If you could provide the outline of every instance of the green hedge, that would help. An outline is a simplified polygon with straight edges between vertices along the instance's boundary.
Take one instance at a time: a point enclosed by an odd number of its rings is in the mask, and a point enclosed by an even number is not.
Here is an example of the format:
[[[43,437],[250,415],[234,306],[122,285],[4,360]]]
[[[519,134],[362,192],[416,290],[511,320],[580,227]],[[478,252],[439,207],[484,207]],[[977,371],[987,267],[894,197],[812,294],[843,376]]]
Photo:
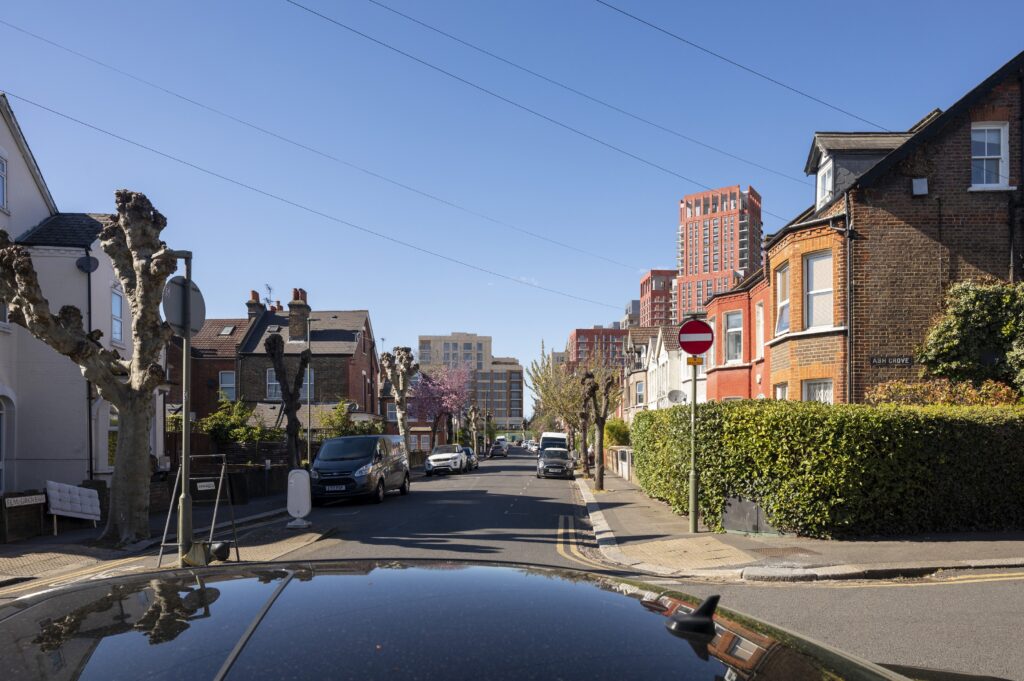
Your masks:
[[[789,401],[762,400],[698,405],[697,445],[701,485],[700,510],[706,524],[719,530],[726,497],[741,496],[758,501],[772,526],[788,532],[817,537],[857,536],[1024,527],[1024,410],[1005,407],[827,405]],[[636,478],[648,495],[666,501],[676,512],[685,512],[688,501],[689,447],[689,407],[638,413],[631,430]]]

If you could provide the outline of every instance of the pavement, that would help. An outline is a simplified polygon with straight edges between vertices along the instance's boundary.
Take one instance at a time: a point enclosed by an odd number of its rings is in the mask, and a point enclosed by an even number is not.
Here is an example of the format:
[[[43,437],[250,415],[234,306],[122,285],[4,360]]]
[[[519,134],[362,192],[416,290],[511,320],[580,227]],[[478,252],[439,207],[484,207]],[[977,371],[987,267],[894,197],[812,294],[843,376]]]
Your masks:
[[[793,581],[916,578],[945,570],[1007,568],[1024,567],[1024,532],[946,534],[858,541],[820,540],[791,536],[701,532],[696,535],[689,533],[688,517],[675,514],[665,503],[649,498],[636,484],[605,471],[605,491],[594,491],[593,479],[578,478],[576,483],[585,503],[602,558],[621,567],[664,577],[708,578],[753,581]]]
[[[150,514],[150,539],[122,549],[101,547],[94,544],[104,528],[83,528],[60,530],[57,536],[49,534],[9,544],[0,544],[0,587],[27,581],[33,578],[37,580],[57,576],[92,566],[126,559],[159,546],[168,514],[164,511]],[[234,511],[236,524],[249,524],[284,514],[286,502],[284,494],[250,499],[249,503],[231,508],[223,504],[218,508],[217,527],[230,527],[231,512]],[[197,535],[208,531],[213,515],[213,505],[194,505],[193,520]],[[176,537],[176,521],[172,517],[169,541]]]

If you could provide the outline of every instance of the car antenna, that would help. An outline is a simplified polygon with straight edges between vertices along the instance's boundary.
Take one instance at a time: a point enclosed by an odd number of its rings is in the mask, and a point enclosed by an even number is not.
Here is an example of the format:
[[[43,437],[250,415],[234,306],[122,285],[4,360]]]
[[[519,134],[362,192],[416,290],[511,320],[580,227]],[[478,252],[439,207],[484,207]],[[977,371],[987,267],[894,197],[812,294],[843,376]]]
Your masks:
[[[720,597],[716,594],[708,597],[695,609],[689,613],[676,612],[666,621],[666,626],[672,634],[682,638],[691,639],[712,639],[716,633],[713,619]]]

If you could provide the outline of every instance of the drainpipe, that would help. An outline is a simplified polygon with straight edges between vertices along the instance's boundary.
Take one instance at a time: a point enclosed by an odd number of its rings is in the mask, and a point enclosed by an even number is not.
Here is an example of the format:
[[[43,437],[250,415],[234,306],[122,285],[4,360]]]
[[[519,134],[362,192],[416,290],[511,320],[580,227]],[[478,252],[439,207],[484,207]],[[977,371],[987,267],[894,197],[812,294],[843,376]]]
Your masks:
[[[853,402],[854,368],[854,327],[853,304],[854,300],[853,287],[852,254],[853,224],[853,218],[849,196],[849,189],[844,194],[846,221],[845,238],[846,298],[846,316],[847,338],[846,348],[847,360],[846,391],[846,400],[848,404]]]
[[[94,437],[92,416],[93,398],[92,384],[87,379],[86,384],[87,398],[86,402],[87,410],[88,471],[88,480],[94,480]],[[92,272],[86,272],[87,280],[87,320],[86,329],[91,332],[93,319],[92,314],[92,288],[91,284],[92,276]],[[84,249],[84,256],[89,259],[91,251],[87,245]]]

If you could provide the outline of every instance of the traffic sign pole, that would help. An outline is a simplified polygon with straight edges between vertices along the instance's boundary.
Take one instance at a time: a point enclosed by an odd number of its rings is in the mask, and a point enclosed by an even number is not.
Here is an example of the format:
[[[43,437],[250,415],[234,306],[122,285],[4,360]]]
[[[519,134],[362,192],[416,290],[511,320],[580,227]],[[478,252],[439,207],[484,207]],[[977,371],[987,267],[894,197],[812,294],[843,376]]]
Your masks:
[[[708,351],[713,346],[714,330],[709,324],[697,319],[690,319],[679,328],[679,343],[683,351],[691,355],[687,362],[691,367],[691,420],[689,492],[689,531],[693,534],[698,533],[698,481],[696,447],[696,415],[698,366],[701,362],[698,356]]]
[[[192,260],[190,252],[185,258],[185,293],[182,298],[183,304],[182,312],[184,329],[183,340],[182,389],[182,458],[179,469],[181,476],[181,493],[179,501],[179,510],[178,527],[179,567],[185,567],[185,558],[191,548],[193,534],[192,501],[190,490],[190,441],[191,427],[190,404],[191,372],[190,352],[191,340],[191,312]]]

